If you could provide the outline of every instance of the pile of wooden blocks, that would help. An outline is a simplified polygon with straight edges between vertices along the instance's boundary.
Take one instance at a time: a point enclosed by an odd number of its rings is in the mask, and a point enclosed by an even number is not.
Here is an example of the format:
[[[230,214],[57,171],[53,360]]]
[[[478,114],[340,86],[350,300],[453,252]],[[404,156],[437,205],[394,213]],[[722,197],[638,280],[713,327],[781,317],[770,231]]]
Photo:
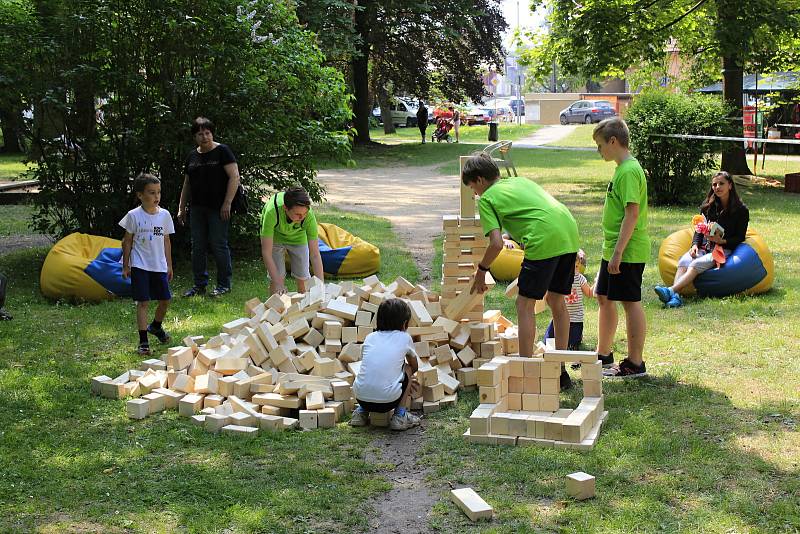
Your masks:
[[[540,345],[535,358],[507,357],[496,357],[476,370],[476,377],[481,403],[471,414],[470,425],[464,436],[470,442],[489,444],[536,445],[587,451],[593,448],[608,412],[604,411],[604,398],[602,394],[602,367],[595,352],[579,351],[560,351]],[[559,407],[559,378],[562,363],[581,363],[584,397],[575,410]]]
[[[441,301],[448,317],[478,321],[483,321],[484,295],[479,293],[470,293],[472,277],[488,246],[488,239],[483,235],[479,217],[461,217],[454,215],[444,215],[443,220],[444,240],[443,245],[442,284]],[[491,275],[487,273],[487,279],[491,279]]]
[[[475,387],[475,367],[516,347],[515,328],[495,310],[480,316],[485,322],[463,322],[443,314],[439,295],[400,277],[386,286],[374,275],[357,285],[351,281],[325,284],[314,278],[307,294],[274,295],[265,302],[253,298],[245,304],[246,316],[223,325],[221,333],[207,340],[200,336],[191,336],[159,358],[144,360],[137,369],[130,370],[117,377],[99,376],[92,379],[91,389],[95,394],[110,398],[132,397],[127,406],[129,416],[137,420],[167,409],[174,409],[211,431],[253,433],[260,429],[278,430],[298,427],[307,429],[331,427],[356,406],[351,387],[359,368],[364,338],[375,329],[377,308],[385,298],[404,298],[412,310],[410,333],[420,359],[412,396],[412,408],[429,413],[456,402],[459,387]],[[371,425],[388,426],[390,414],[371,414]]]

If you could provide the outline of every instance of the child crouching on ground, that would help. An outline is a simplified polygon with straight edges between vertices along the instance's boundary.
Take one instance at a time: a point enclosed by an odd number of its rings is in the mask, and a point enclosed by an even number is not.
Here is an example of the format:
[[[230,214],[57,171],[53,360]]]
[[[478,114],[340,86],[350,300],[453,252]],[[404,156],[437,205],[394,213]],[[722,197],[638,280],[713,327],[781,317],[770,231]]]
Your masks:
[[[577,254],[575,265],[574,277],[570,294],[564,297],[570,319],[569,336],[567,346],[567,350],[581,350],[583,334],[584,312],[584,297],[589,298],[593,297],[592,289],[583,273],[587,263],[585,252],[581,248]],[[554,333],[553,322],[551,321],[545,333],[545,340],[550,339],[555,337]]]
[[[171,297],[169,284],[173,275],[170,239],[169,235],[174,233],[174,227],[171,215],[168,211],[159,207],[161,192],[160,180],[149,174],[141,174],[134,180],[134,191],[141,205],[127,213],[118,224],[125,229],[125,235],[122,241],[123,259],[122,277],[131,279],[133,299],[137,306],[137,321],[139,336],[138,354],[151,355],[148,339],[148,333],[156,336],[161,343],[166,343],[171,338],[162,325]],[[147,319],[150,300],[158,300],[153,322],[148,325]]]
[[[409,411],[410,403],[411,378],[418,368],[418,357],[414,349],[412,339],[407,330],[412,313],[407,303],[399,299],[390,299],[381,303],[377,312],[376,322],[377,330],[366,337],[363,347],[361,366],[353,385],[354,394],[359,405],[354,412],[350,422],[350,426],[366,426],[369,422],[369,412],[386,413],[394,409],[389,425],[392,430],[405,430],[419,425],[420,419]]]

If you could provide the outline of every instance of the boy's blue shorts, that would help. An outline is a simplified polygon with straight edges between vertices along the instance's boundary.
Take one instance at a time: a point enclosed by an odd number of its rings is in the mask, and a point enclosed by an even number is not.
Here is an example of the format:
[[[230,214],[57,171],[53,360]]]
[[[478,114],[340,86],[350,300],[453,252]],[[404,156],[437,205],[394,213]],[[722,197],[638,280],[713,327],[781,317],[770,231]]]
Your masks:
[[[142,302],[154,300],[171,300],[171,295],[167,273],[157,272],[153,272],[133,267],[131,269],[132,297],[135,302]]]

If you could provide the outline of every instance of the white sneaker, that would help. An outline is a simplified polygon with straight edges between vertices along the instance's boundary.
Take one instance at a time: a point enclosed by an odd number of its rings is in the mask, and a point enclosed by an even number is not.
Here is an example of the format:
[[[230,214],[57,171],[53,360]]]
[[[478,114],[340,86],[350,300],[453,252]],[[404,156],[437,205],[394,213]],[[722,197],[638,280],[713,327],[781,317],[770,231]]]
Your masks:
[[[353,427],[360,427],[369,425],[369,416],[368,412],[359,409],[355,409],[353,413],[350,420],[349,425]]]
[[[419,425],[420,423],[420,418],[414,415],[407,410],[402,416],[395,414],[391,417],[389,425],[390,429],[393,430],[404,431]]]

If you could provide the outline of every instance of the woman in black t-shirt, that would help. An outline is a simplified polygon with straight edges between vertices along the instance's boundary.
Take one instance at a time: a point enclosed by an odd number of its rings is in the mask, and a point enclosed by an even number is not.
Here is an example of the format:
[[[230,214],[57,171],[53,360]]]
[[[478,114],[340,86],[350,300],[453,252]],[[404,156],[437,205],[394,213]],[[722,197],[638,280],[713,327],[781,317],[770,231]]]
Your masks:
[[[230,292],[232,279],[232,268],[228,237],[228,232],[231,213],[231,205],[240,181],[238,166],[234,154],[227,145],[215,142],[213,137],[214,125],[208,118],[199,117],[193,121],[191,131],[197,147],[188,154],[185,166],[185,176],[177,214],[180,224],[186,224],[188,202],[192,247],[192,265],[194,284],[183,296],[189,297],[205,293],[208,282],[207,261],[206,257],[209,249],[214,256],[217,268],[217,286],[209,295],[215,297]]]

